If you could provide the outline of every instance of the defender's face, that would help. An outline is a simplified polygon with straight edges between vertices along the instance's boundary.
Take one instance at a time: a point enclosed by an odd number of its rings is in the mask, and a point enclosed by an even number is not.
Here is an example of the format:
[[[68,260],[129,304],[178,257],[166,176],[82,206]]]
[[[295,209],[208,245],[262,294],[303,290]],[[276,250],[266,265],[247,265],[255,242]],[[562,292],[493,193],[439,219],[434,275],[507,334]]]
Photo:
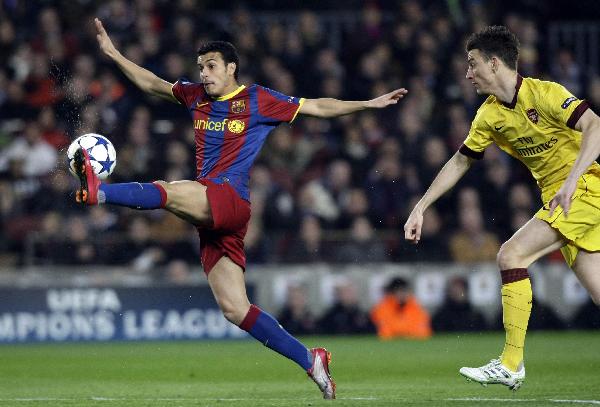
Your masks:
[[[491,94],[494,81],[494,74],[492,70],[492,60],[484,57],[479,50],[474,49],[469,51],[467,56],[468,62],[468,69],[465,77],[470,80],[476,89],[478,94]]]
[[[198,55],[197,63],[200,75],[200,80],[203,84],[207,94],[213,97],[219,97],[226,94],[226,89],[230,88],[235,79],[233,75],[235,71],[235,64],[233,63],[226,64],[219,52],[210,52],[199,56]]]

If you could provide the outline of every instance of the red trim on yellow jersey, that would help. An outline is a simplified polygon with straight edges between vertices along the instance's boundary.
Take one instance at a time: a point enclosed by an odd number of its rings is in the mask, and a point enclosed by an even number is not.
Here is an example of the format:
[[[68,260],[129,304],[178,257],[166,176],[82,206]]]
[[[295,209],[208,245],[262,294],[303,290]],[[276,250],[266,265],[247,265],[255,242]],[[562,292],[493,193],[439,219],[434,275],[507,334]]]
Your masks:
[[[459,149],[459,152],[464,155],[473,159],[479,160],[483,158],[484,156],[484,152],[477,152],[471,149],[464,144],[463,143]]]
[[[521,75],[517,74],[517,80],[515,88],[515,93],[513,98],[510,104],[504,102],[500,102],[506,107],[512,109],[514,109],[516,105],[519,91],[522,84],[523,78]]]
[[[590,107],[588,102],[585,100],[583,100],[572,113],[568,120],[566,124],[569,128],[574,129],[576,124],[585,111]]]

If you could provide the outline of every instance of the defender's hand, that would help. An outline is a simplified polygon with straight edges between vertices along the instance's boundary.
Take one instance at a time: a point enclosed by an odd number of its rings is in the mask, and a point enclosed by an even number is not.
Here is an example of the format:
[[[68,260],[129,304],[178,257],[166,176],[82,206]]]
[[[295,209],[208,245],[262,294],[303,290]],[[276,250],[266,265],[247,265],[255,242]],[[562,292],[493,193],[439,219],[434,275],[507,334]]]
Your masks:
[[[418,244],[420,240],[423,221],[423,215],[421,211],[415,208],[411,213],[407,221],[404,226],[405,236],[405,240],[407,240],[414,244]]]
[[[570,209],[572,198],[577,186],[576,182],[574,183],[567,180],[563,184],[559,190],[551,200],[549,204],[549,215],[552,216],[555,210],[558,206],[562,207],[566,218]]]
[[[95,24],[97,32],[96,36],[101,50],[108,56],[112,58],[118,54],[118,52],[103,26],[102,22],[97,18],[95,18]]]
[[[369,108],[383,108],[392,104],[395,104],[409,92],[405,88],[401,88],[368,101],[367,104]]]

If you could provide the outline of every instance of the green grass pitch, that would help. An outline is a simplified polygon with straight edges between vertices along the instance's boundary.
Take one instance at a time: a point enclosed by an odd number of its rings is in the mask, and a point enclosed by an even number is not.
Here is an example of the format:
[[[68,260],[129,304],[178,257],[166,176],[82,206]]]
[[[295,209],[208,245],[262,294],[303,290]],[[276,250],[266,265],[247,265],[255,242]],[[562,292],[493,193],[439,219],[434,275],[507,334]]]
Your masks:
[[[0,346],[0,406],[236,406],[312,406],[316,405],[361,406],[427,405],[438,406],[535,406],[539,405],[572,406],[600,405],[600,332],[567,332],[563,333],[532,333],[528,335],[526,361],[527,377],[524,385],[516,394],[500,385],[484,387],[467,381],[457,373],[462,365],[481,365],[499,353],[503,344],[503,333],[439,335],[427,341],[380,341],[372,337],[350,337],[346,338],[314,337],[301,338],[307,346],[326,346],[333,354],[331,370],[338,385],[338,400],[323,401],[316,387],[296,365],[251,340],[216,342],[101,343]]]

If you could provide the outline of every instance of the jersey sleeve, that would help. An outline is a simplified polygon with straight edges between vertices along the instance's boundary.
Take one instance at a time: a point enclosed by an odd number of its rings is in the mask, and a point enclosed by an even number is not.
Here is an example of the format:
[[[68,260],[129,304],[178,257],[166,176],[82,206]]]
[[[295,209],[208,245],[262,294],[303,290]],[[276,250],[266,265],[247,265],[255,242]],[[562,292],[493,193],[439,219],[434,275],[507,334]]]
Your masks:
[[[577,122],[582,115],[589,107],[589,103],[585,100],[581,100],[576,97],[563,86],[554,82],[546,82],[544,92],[539,98],[539,102],[542,107],[542,111],[549,115],[550,118],[570,128],[574,129]]]
[[[484,117],[485,105],[480,107],[473,121],[468,135],[459,151],[463,154],[472,158],[477,159],[483,158],[484,152],[489,145],[493,143],[493,140],[491,136],[492,132]]]
[[[200,102],[207,98],[206,93],[202,84],[190,82],[184,79],[178,79],[172,87],[172,92],[174,96],[180,103],[190,109],[195,103]]]
[[[304,102],[304,98],[299,98],[285,95],[279,92],[269,89],[265,87],[257,86],[259,122],[275,124],[273,123],[287,122],[291,123],[295,118],[300,108]]]

